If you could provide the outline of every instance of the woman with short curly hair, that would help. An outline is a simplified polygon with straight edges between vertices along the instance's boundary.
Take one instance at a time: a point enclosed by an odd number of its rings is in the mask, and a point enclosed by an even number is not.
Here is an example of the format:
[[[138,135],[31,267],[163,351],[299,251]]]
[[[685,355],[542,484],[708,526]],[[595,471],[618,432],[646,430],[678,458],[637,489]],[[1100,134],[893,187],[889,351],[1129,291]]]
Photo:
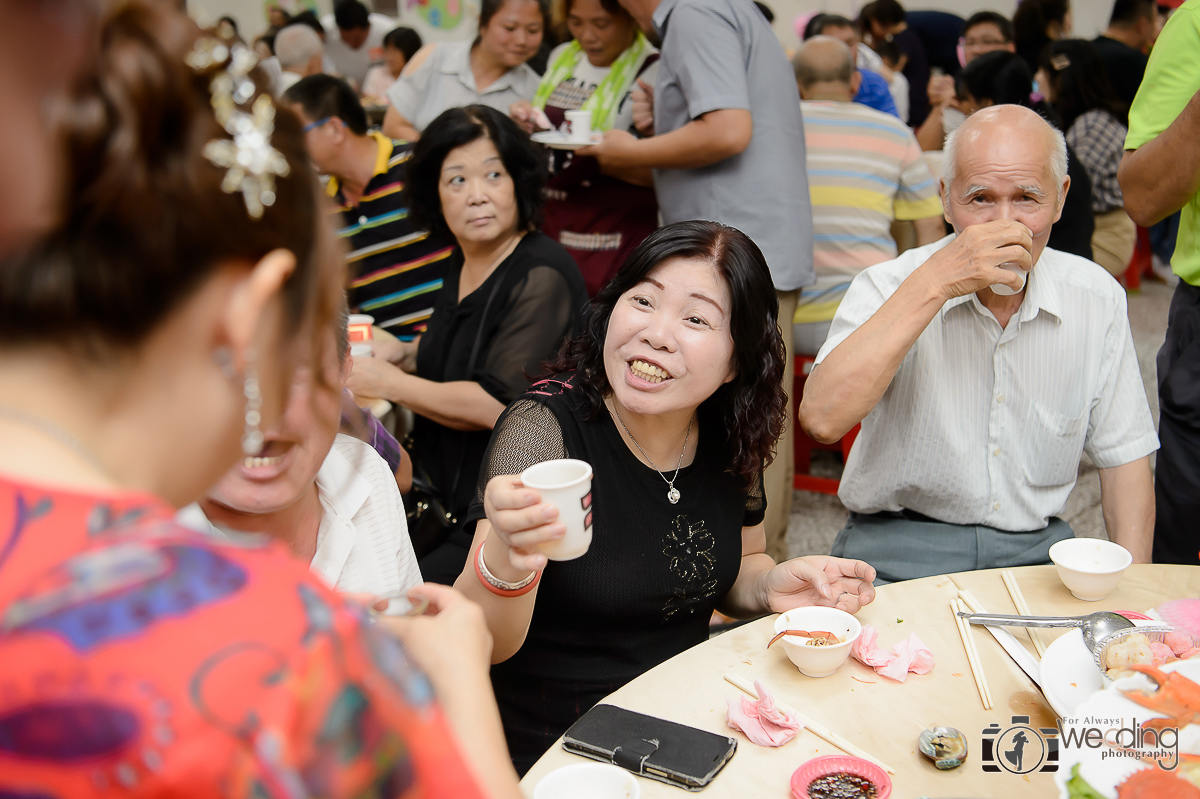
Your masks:
[[[355,359],[348,385],[357,395],[385,398],[413,411],[412,451],[415,465],[426,476],[452,518],[449,528],[426,535],[423,525],[415,525],[414,542],[422,574],[429,582],[450,583],[461,573],[472,538],[462,525],[475,493],[475,481],[495,422],[507,404],[524,392],[547,360],[576,332],[586,299],[583,277],[566,250],[538,230],[546,171],[538,151],[513,120],[489,106],[474,105],[446,110],[434,120],[413,150],[408,172],[409,211],[417,226],[455,244],[425,332],[414,342],[375,339],[375,357]]]
[[[455,584],[484,607],[494,639],[492,678],[514,762],[523,773],[583,711],[642,672],[706,639],[713,609],[744,618],[815,602],[854,611],[873,598],[873,571],[866,563],[823,557],[794,559],[778,566],[764,551],[762,470],[770,462],[784,419],[786,397],[780,387],[785,348],[777,325],[778,303],[767,266],[757,246],[740,231],[714,222],[689,221],[662,227],[647,238],[591,303],[583,333],[565,346],[545,378],[510,405],[495,426],[468,521],[477,521],[471,560]],[[515,476],[533,464],[558,458],[577,458],[592,464],[593,539],[584,556],[550,565],[538,545],[564,536],[556,510]]]

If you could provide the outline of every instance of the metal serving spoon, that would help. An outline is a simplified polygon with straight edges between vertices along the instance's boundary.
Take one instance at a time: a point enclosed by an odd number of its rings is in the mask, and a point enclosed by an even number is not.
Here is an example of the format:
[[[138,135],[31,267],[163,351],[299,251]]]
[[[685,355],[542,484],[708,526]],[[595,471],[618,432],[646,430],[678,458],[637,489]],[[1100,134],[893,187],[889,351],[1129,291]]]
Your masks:
[[[1100,611],[1081,616],[1067,617],[1024,616],[979,613],[975,614],[962,613],[958,614],[973,624],[1046,628],[1059,627],[1079,627],[1088,650],[1094,653],[1099,651],[1100,644],[1106,636],[1120,630],[1135,627],[1134,623],[1125,617],[1114,612]]]

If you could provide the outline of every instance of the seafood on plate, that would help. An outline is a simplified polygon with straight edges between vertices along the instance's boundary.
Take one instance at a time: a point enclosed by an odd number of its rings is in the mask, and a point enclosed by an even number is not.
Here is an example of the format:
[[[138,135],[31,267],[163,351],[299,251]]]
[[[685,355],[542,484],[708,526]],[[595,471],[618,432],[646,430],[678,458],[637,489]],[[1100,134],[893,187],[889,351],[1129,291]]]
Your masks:
[[[1126,687],[1124,682],[1114,688],[1126,699],[1165,718],[1144,720],[1138,725],[1143,732],[1134,737],[1139,743],[1135,749],[1124,749],[1125,757],[1132,756],[1142,763],[1108,784],[1118,799],[1200,799],[1200,749],[1196,733],[1200,728],[1200,684],[1177,671],[1166,672],[1152,665],[1138,663],[1130,666],[1129,674],[1141,673],[1154,682],[1150,689]],[[1081,762],[1070,767],[1070,777],[1064,785],[1067,799],[1100,799],[1113,793],[1097,790],[1104,783],[1089,783],[1081,771]],[[1164,763],[1161,753],[1173,749],[1176,754],[1172,762]],[[1190,668],[1193,678],[1200,672]]]
[[[1158,666],[1178,660],[1190,659],[1200,655],[1200,648],[1189,634],[1173,631],[1159,636],[1163,640],[1152,640],[1146,634],[1134,632],[1104,648],[1103,660],[1106,675],[1113,680],[1129,676],[1135,671],[1134,667],[1139,665],[1150,666]]]
[[[1200,724],[1200,685],[1177,673],[1165,673],[1151,665],[1135,664],[1131,668],[1150,677],[1158,687],[1153,691],[1134,689],[1122,691],[1126,697],[1149,710],[1164,714],[1168,717],[1151,719],[1142,723],[1143,729],[1162,730],[1180,730],[1191,724]],[[1173,772],[1154,767],[1136,772],[1117,787],[1118,799],[1200,799],[1200,756],[1181,753],[1178,767]]]
[[[804,643],[810,646],[829,646],[843,643],[845,639],[827,631],[820,631],[792,630],[788,629],[778,633],[768,642],[768,648],[777,641],[786,636],[792,636],[806,639]]]

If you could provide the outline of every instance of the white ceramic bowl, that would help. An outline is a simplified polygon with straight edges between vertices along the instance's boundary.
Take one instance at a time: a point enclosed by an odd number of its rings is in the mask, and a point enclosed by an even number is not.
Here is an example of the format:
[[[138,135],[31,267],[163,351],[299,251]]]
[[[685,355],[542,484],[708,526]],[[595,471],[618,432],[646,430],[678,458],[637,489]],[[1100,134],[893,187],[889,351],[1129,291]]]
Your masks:
[[[538,782],[533,791],[533,799],[640,799],[640,786],[632,773],[614,765],[603,763],[581,763],[559,768],[549,773]]]
[[[1049,548],[1049,556],[1056,566],[1061,581],[1076,598],[1086,601],[1097,601],[1104,598],[1116,587],[1132,560],[1131,553],[1120,545],[1104,539],[1082,538],[1073,538],[1058,542]]]
[[[787,630],[826,631],[844,640],[840,644],[816,646],[806,642],[811,640],[796,636],[785,636],[776,644],[783,646],[788,657],[803,674],[812,677],[825,677],[835,672],[847,659],[852,645],[861,633],[861,625],[853,615],[834,608],[811,606],[792,609],[780,614],[775,621],[774,628],[776,634]]]

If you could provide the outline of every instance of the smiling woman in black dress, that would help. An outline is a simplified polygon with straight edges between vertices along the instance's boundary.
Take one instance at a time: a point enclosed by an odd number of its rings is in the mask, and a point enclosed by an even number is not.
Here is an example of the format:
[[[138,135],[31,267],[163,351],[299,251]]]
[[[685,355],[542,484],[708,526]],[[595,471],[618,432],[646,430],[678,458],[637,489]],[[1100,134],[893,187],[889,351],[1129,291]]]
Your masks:
[[[571,342],[552,366],[555,376],[536,383],[498,419],[484,462],[478,497],[467,518],[477,521],[472,559],[455,585],[484,606],[494,638],[492,677],[513,760],[522,774],[575,719],[604,696],[664,660],[706,639],[710,614],[716,607],[734,617],[749,617],[806,604],[833,605],[852,612],[873,599],[874,570],[864,562],[824,557],[799,558],[777,565],[764,551],[762,474],[782,425],[785,398],[780,387],[784,353],[770,275],[759,249],[742,232],[713,222],[682,222],[652,233],[593,302],[582,334]],[[549,563],[536,545],[564,535],[555,510],[515,476],[534,463],[567,456],[592,463],[593,540],[589,552],[574,561]]]

